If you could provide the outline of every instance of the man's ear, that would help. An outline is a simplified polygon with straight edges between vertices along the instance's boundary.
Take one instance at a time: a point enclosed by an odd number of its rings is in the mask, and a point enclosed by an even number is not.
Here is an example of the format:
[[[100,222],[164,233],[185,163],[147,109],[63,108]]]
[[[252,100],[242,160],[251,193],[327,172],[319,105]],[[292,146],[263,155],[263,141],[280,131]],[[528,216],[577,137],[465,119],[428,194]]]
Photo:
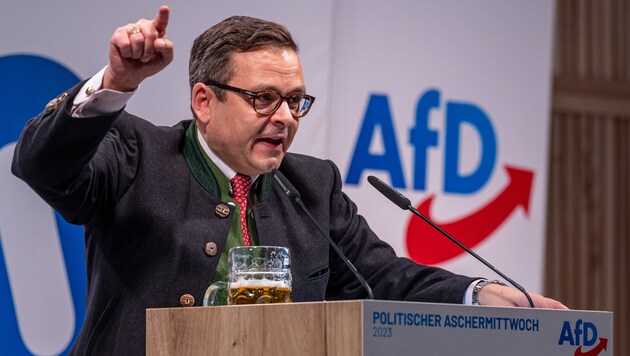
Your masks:
[[[197,83],[192,87],[191,98],[191,107],[197,119],[201,123],[206,124],[210,117],[211,105],[217,98],[214,92],[210,88],[210,87],[202,83]]]

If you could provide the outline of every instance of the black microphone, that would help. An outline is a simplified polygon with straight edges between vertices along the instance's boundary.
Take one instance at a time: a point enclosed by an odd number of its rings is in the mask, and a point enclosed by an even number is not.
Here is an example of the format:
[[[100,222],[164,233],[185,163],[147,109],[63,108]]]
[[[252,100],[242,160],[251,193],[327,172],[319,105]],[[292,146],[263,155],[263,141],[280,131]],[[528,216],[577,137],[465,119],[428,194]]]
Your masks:
[[[500,271],[476,253],[463,244],[421,213],[411,204],[410,200],[401,193],[386,183],[374,176],[369,176],[367,181],[375,188],[391,201],[402,209],[404,210],[408,210],[422,219],[449,239],[485,265],[506,280],[525,295],[532,309],[535,308],[534,304],[531,298],[524,288]]]
[[[322,227],[306,207],[302,201],[299,193],[296,188],[292,185],[284,175],[276,169],[272,169],[272,173],[275,180],[288,198],[296,203],[306,214],[322,235],[327,239],[329,244],[350,270],[355,276],[362,286],[366,291],[368,295],[368,299],[374,299],[372,289],[363,277],[330,236]]]

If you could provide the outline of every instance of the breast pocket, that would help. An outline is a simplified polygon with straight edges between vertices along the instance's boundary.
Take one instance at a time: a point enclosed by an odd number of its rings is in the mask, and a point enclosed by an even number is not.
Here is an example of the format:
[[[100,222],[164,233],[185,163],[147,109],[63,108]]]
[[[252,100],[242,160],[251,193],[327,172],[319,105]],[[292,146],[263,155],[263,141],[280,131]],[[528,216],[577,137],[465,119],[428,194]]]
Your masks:
[[[329,276],[330,272],[329,264],[324,266],[320,267],[312,271],[307,274],[307,279],[311,282],[315,282],[321,279],[326,278]]]

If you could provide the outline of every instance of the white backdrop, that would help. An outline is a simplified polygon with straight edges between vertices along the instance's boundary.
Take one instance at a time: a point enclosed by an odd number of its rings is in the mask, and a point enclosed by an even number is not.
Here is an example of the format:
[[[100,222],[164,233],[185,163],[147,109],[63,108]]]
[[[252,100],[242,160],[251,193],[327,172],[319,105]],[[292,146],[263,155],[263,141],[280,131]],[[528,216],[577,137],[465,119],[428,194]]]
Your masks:
[[[409,227],[410,215],[391,204],[364,181],[371,173],[393,185],[391,171],[403,173],[396,185],[416,205],[432,194],[431,217],[450,226],[465,226],[464,232],[492,225],[497,228],[479,238],[475,250],[527,288],[540,291],[542,285],[548,125],[553,2],[541,0],[525,2],[488,0],[471,2],[465,0],[368,2],[359,0],[333,1],[276,1],[264,4],[251,0],[237,2],[195,1],[171,3],[171,18],[167,32],[175,46],[175,60],[166,70],[144,82],[126,109],[159,125],[171,125],[190,117],[187,75],[188,52],[194,38],[209,26],[230,15],[252,15],[285,24],[298,41],[308,92],[318,98],[314,108],[303,121],[291,150],[333,160],[339,165],[348,192],[375,231],[403,256],[411,255],[405,233],[415,236],[415,250],[440,251],[442,245],[422,241],[423,231]],[[8,173],[13,146],[26,119],[41,110],[53,93],[40,98],[37,94],[61,84],[51,76],[28,77],[38,69],[10,61],[16,55],[43,57],[72,72],[79,80],[90,76],[106,65],[109,38],[114,29],[143,17],[152,18],[162,3],[153,1],[133,2],[114,0],[106,2],[38,1],[5,2],[0,13],[0,90],[4,109],[0,116],[0,248],[0,350],[10,350],[12,354],[64,354],[79,330],[84,313],[85,276],[79,229],[67,226],[58,216],[50,221],[52,211],[30,194],[21,192],[24,187]],[[508,175],[503,166],[517,167],[534,175],[530,194],[521,188],[521,200],[528,203],[528,215],[522,205],[505,204]],[[438,261],[440,265],[459,273],[493,277],[489,271],[464,255]],[[479,170],[481,160],[492,162],[474,188],[445,187],[446,176],[462,178]],[[422,167],[427,183],[422,187],[413,186],[419,178],[417,159],[426,151],[418,144],[420,130],[437,140],[427,151],[427,164]],[[429,92],[439,95],[429,108],[426,125],[419,124],[419,99]],[[482,130],[456,111],[463,107],[481,112],[481,121],[491,128]],[[368,129],[369,150],[356,150],[362,125]],[[450,164],[455,164],[456,172],[445,173],[446,145],[452,145]],[[383,155],[387,169],[372,166],[369,160]],[[490,136],[497,140],[494,149],[486,152]],[[390,123],[393,135],[383,134]],[[369,108],[371,98],[381,104]]]
[[[525,3],[492,1],[393,2],[387,7],[359,1],[345,1],[337,6],[337,20],[335,29],[330,136],[331,155],[346,175],[357,142],[358,132],[366,112],[370,94],[387,95],[406,185],[401,191],[410,197],[414,206],[430,194],[436,195],[431,214],[439,223],[456,221],[485,205],[499,195],[509,181],[504,165],[519,167],[534,174],[528,217],[522,208],[516,208],[475,250],[527,288],[540,291],[542,284],[548,124],[553,4],[544,0]],[[488,180],[478,191],[462,194],[444,192],[445,109],[448,102],[468,102],[482,109],[490,119],[497,141],[495,166]],[[358,185],[347,185],[346,189],[380,236],[389,241],[402,256],[408,253],[404,237],[409,215],[388,202],[365,182],[367,174],[373,174],[392,184],[389,175],[380,170],[365,169]],[[429,150],[426,189],[413,189],[413,148],[409,143],[409,130],[415,126],[417,101],[429,90],[439,90],[440,105],[431,111],[429,126],[437,132],[437,145]],[[464,126],[462,130],[459,165],[462,172],[474,170],[480,158],[480,140],[476,131]],[[452,270],[471,275],[489,275],[485,267],[463,255],[440,264]],[[375,154],[383,151],[382,135],[376,130],[371,147]],[[488,225],[489,221],[477,221],[473,226]]]

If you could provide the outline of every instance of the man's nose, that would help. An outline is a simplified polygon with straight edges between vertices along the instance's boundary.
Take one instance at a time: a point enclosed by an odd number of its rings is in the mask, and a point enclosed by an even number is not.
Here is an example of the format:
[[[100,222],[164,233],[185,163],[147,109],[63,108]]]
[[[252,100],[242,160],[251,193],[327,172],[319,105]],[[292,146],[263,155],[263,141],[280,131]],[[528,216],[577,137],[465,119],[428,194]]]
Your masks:
[[[288,104],[286,100],[282,100],[280,106],[277,110],[272,116],[271,119],[274,124],[279,125],[287,126],[291,124],[294,119]]]

